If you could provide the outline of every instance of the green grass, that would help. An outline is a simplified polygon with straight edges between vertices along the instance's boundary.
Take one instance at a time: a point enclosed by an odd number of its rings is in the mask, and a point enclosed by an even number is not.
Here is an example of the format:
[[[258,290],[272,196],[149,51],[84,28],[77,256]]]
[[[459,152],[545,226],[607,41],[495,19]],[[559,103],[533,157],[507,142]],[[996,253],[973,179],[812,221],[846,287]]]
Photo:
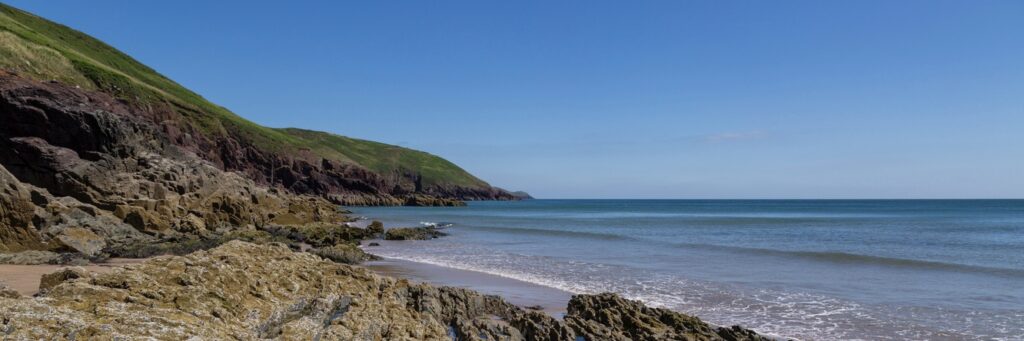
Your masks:
[[[424,152],[382,143],[351,138],[323,132],[294,128],[277,129],[284,133],[298,138],[308,142],[307,148],[322,155],[335,154],[341,158],[352,161],[380,174],[389,175],[393,172],[413,171],[422,175],[424,186],[448,184],[469,187],[478,187],[489,186],[485,182],[477,178],[450,162],[437,156]]]
[[[202,133],[212,136],[232,135],[263,150],[278,153],[289,153],[307,149],[323,158],[355,163],[385,176],[409,172],[419,173],[422,177],[424,185],[453,185],[469,187],[487,187],[486,183],[444,159],[427,153],[375,142],[349,138],[332,134],[291,128],[275,129],[261,126],[245,119],[189,90],[118,50],[81,32],[0,3],[0,66],[40,80],[56,80],[90,89],[97,89],[123,99],[140,103],[168,103]]]

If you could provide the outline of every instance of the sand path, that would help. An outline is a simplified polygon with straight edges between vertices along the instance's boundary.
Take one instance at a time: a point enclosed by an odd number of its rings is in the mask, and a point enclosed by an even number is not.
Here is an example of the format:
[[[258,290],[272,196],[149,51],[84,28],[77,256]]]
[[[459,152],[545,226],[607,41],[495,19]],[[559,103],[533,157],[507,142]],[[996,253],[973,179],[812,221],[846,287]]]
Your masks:
[[[42,275],[51,273],[63,268],[70,267],[65,265],[12,265],[0,264],[0,282],[15,290],[23,295],[29,296],[38,292],[40,280]],[[145,259],[112,259],[107,262],[100,264],[93,264],[81,267],[89,271],[99,273],[105,273],[110,272],[117,268],[145,261]]]

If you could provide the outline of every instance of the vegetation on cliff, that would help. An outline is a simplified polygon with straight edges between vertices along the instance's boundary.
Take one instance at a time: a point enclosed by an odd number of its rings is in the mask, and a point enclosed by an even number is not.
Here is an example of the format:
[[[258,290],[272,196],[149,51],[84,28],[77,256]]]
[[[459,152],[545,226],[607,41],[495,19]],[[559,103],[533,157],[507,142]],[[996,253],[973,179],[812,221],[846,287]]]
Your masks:
[[[386,144],[350,138],[327,133],[292,128],[276,129],[257,125],[209,101],[114,48],[81,32],[0,3],[0,68],[11,70],[22,76],[44,81],[54,80],[85,89],[104,92],[130,104],[135,115],[149,117],[167,127],[169,138],[222,168],[246,174],[258,183],[275,185],[300,193],[324,195],[339,202],[374,204],[402,204],[404,200],[391,198],[416,193],[455,199],[513,199],[508,193],[492,187],[450,162],[431,154]]]

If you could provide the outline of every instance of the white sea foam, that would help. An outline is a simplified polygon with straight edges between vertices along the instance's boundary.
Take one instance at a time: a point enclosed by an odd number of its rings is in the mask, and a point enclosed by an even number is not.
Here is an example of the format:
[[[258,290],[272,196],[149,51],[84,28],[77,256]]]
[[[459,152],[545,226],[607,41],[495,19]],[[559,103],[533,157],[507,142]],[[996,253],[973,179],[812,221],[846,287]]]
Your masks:
[[[603,292],[616,292],[627,298],[641,301],[651,306],[668,308],[699,316],[710,323],[721,325],[740,324],[764,334],[811,340],[878,340],[907,338],[922,339],[954,339],[966,337],[955,330],[943,331],[928,330],[919,326],[881,318],[877,311],[878,307],[867,307],[851,302],[820,295],[764,289],[747,290],[609,265],[570,260],[555,260],[544,257],[492,252],[466,245],[447,245],[443,242],[426,241],[411,247],[388,245],[373,251],[378,255],[390,258],[483,273],[554,288],[577,294],[591,294]]]
[[[845,202],[825,201],[773,202],[751,201],[540,201],[511,203],[475,203],[459,210],[369,209],[361,213],[384,219],[388,226],[405,226],[455,220],[460,225],[445,238],[419,242],[385,243],[371,252],[387,257],[485,273],[578,293],[614,292],[658,306],[689,313],[716,324],[740,324],[766,334],[814,340],[852,339],[856,340],[961,339],[1024,340],[1024,295],[1019,284],[1024,259],[1018,251],[1024,244],[1019,202]]]

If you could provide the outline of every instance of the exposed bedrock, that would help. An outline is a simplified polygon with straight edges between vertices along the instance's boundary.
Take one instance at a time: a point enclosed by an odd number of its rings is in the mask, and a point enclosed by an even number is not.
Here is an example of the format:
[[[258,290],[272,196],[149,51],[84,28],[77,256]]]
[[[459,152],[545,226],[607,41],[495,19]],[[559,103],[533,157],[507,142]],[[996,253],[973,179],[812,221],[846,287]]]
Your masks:
[[[526,311],[497,297],[458,288],[429,286],[377,275],[365,269],[331,262],[309,253],[295,253],[283,246],[259,245],[235,241],[210,250],[183,256],[160,257],[107,274],[90,274],[72,268],[47,277],[45,292],[31,299],[0,293],[0,332],[6,339],[36,339],[73,338],[118,339],[151,338],[163,340],[206,339],[373,340],[452,340],[451,334],[461,340],[763,340],[760,336],[742,328],[714,328],[693,317],[660,309],[652,309],[610,294],[574,296],[564,323],[540,312]]]
[[[251,229],[267,225],[297,225],[318,222],[338,222],[344,218],[336,205],[320,197],[298,195],[263,187],[236,173],[222,171],[188,151],[170,143],[155,125],[130,113],[131,108],[103,94],[82,91],[53,83],[41,83],[6,75],[0,77],[0,138],[0,252],[38,250],[77,252],[88,257],[98,256],[104,248],[130,243],[138,243],[169,235],[196,234],[219,229]]]
[[[21,145],[21,163],[6,154],[4,163],[17,177],[34,184],[41,182],[58,187],[42,186],[61,196],[55,188],[77,191],[73,179],[47,174],[29,174],[40,169],[33,157],[46,157],[48,163],[66,168],[80,166],[75,160],[103,161],[101,167],[114,166],[131,167],[132,158],[141,152],[177,156],[187,151],[219,169],[235,172],[261,186],[279,187],[292,193],[320,196],[337,204],[352,205],[452,205],[459,200],[515,199],[509,192],[493,187],[465,187],[446,185],[422,186],[419,174],[412,170],[390,174],[379,174],[355,164],[324,158],[309,150],[274,150],[283,146],[257,146],[246,140],[245,132],[228,126],[215,129],[201,126],[202,116],[211,114],[196,112],[171,103],[116,99],[104,93],[83,90],[56,82],[40,82],[23,78],[10,72],[0,71],[0,114],[6,124],[0,129],[3,139],[35,137],[55,148],[51,148],[34,141],[19,141],[14,145]]]

